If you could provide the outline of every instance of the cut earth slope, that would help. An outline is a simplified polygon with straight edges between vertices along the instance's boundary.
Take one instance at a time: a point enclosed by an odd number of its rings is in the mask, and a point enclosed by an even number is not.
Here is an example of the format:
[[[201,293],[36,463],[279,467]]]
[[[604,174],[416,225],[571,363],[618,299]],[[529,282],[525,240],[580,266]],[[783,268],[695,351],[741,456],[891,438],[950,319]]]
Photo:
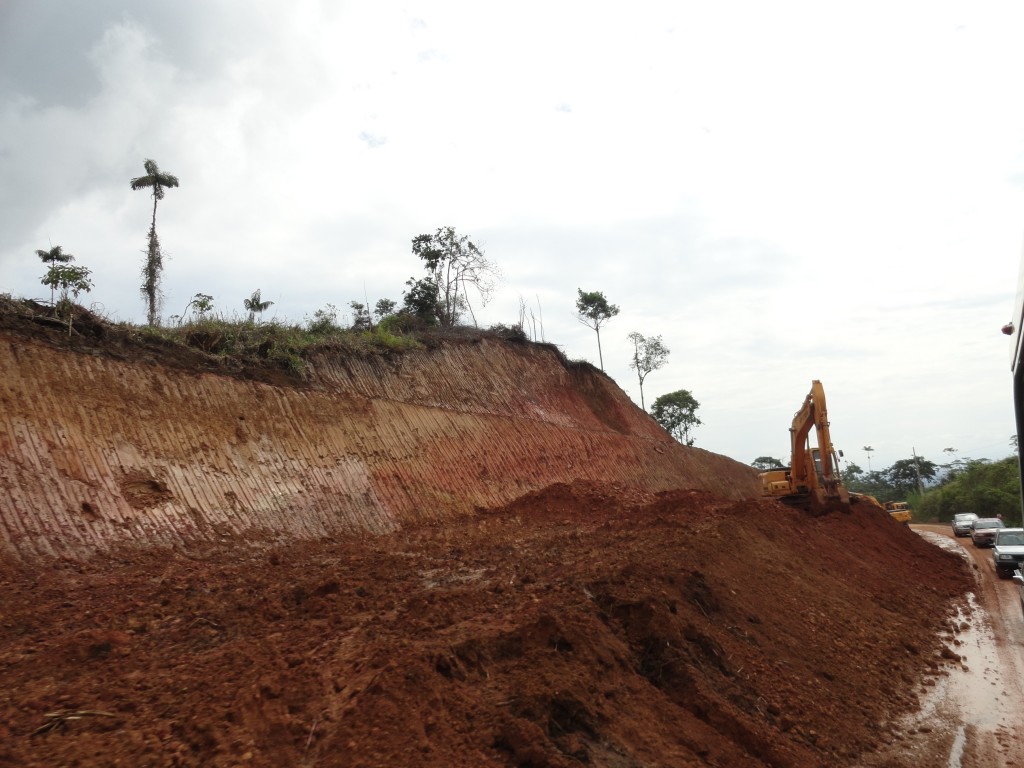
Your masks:
[[[861,508],[815,518],[758,497],[754,472],[734,460],[674,444],[606,378],[588,366],[566,366],[551,348],[485,339],[453,341],[403,360],[312,358],[306,379],[290,384],[256,372],[220,371],[214,364],[85,327],[81,338],[39,332],[8,319],[0,338],[3,427],[0,445],[4,553],[0,562],[0,765],[265,766],[605,766],[612,768],[651,766],[855,766],[903,739],[899,721],[948,665],[960,663],[952,607],[974,583],[960,560],[883,515]]]
[[[679,446],[604,375],[588,364],[566,364],[553,346],[506,342],[480,334],[445,341],[430,349],[386,356],[319,353],[305,361],[305,375],[278,385],[195,367],[205,359],[145,345],[123,329],[78,321],[83,333],[68,339],[64,330],[9,317],[0,320],[0,451],[0,547],[15,555],[77,556],[127,542],[169,545],[189,540],[280,541],[363,531],[385,534],[410,523],[444,520],[499,506],[551,484],[593,480],[625,491],[656,492],[684,486],[711,491],[732,499],[757,493],[753,469],[715,454]]]

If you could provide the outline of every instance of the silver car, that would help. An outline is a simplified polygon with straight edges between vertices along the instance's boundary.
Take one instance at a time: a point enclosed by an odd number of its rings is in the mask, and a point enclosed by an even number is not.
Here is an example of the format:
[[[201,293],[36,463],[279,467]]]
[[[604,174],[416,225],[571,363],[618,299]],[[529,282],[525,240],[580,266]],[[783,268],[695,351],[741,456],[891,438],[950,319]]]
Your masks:
[[[998,518],[980,518],[972,522],[971,527],[971,534],[972,542],[975,547],[992,547],[997,530],[1001,529],[1005,527],[1002,520]]]
[[[953,533],[957,537],[969,536],[971,532],[971,525],[973,521],[978,519],[978,515],[971,513],[961,513],[955,515],[951,523]]]

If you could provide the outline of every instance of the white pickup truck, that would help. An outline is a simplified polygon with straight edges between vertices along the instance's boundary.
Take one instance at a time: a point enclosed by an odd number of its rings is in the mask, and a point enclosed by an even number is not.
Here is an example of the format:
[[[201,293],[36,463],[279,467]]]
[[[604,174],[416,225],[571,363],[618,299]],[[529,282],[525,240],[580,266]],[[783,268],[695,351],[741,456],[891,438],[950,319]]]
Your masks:
[[[1024,567],[1024,528],[1004,528],[996,530],[993,542],[993,559],[997,575],[1001,578],[1008,578],[1012,576],[1015,570]]]

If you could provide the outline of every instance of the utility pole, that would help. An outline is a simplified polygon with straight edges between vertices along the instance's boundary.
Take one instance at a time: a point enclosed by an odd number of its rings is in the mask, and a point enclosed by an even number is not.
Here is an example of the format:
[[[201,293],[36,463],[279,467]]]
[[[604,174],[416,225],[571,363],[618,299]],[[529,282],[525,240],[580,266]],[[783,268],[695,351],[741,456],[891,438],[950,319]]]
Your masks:
[[[914,466],[917,480],[917,489],[919,495],[923,495],[923,487],[921,479],[920,472],[918,457],[916,451],[914,447],[912,447],[912,454],[914,462]]]

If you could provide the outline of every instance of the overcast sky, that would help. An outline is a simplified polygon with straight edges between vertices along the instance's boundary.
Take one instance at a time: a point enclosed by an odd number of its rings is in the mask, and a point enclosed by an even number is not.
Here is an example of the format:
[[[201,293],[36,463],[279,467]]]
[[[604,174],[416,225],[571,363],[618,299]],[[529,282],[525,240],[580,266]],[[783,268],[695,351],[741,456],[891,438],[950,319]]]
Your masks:
[[[401,297],[406,279],[424,274],[410,247],[411,238],[447,225],[472,238],[504,274],[492,302],[475,310],[481,325],[518,323],[521,304],[568,357],[599,362],[595,333],[573,319],[577,289],[601,291],[622,310],[601,332],[606,370],[635,401],[641,400],[627,334],[660,335],[672,354],[643,385],[647,405],[664,393],[687,388],[700,403],[696,445],[748,463],[760,455],[788,458],[788,425],[815,378],[825,384],[834,440],[849,461],[878,470],[915,453],[933,461],[1008,457],[1014,429],[1008,342],[999,329],[1011,317],[1024,231],[1024,3],[1007,2],[728,2],[546,2],[235,0],[0,0],[0,293],[48,299],[36,250],[60,245],[93,271],[95,287],[81,302],[114,320],[145,322],[139,283],[153,199],[128,187],[148,157],[181,180],[158,206],[157,229],[166,255],[164,318],[181,313],[195,292],[210,294],[219,313],[243,316],[242,301],[258,288],[275,304],[264,317],[300,324],[325,305]]]

